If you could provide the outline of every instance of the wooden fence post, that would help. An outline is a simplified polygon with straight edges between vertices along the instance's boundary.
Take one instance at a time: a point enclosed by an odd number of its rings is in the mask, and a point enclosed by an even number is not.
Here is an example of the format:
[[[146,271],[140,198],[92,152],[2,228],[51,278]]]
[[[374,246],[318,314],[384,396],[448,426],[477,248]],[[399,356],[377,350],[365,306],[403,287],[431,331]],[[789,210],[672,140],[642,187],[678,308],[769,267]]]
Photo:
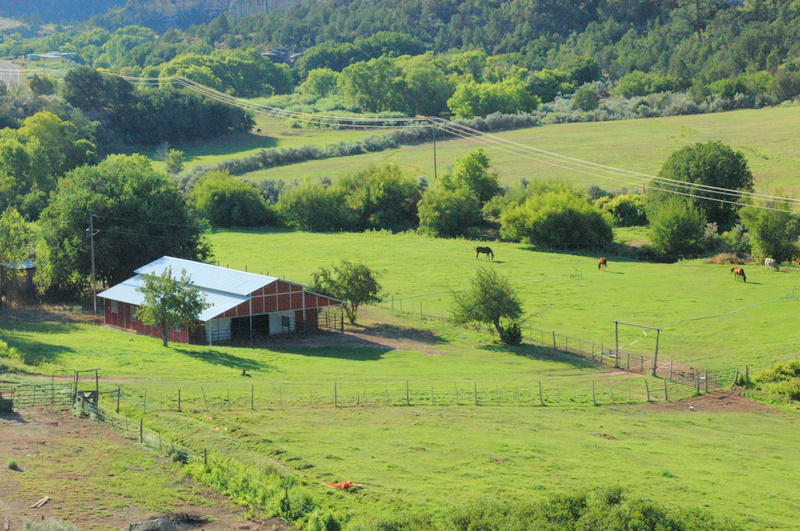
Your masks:
[[[204,465],[206,465],[208,464],[207,455],[207,450],[205,447],[203,450],[203,459]]]
[[[645,377],[645,382],[646,392],[647,402],[650,402],[650,396],[649,385],[647,380]]]
[[[552,330],[553,348],[555,350],[557,350],[556,339],[554,330],[553,332]]]
[[[704,377],[705,383],[704,381],[705,388],[705,392],[708,393],[708,371],[707,368],[704,372]]]
[[[140,418],[139,437],[139,442],[142,443],[143,443],[143,418],[144,417]]]
[[[334,383],[334,406],[335,408],[338,407],[338,385],[336,381]]]
[[[668,388],[667,384],[668,380],[665,379],[664,382],[664,387],[665,401],[669,401],[668,394]]]
[[[119,414],[120,398],[121,390],[119,386],[118,387],[117,392],[116,403],[115,412]]]
[[[407,379],[406,384],[406,392],[407,406],[410,406],[410,402],[409,383]]]
[[[592,397],[593,403],[596,407],[597,405],[595,393],[595,382],[593,379],[592,384]]]
[[[538,383],[539,390],[539,394],[540,402],[541,406],[545,406],[545,403],[543,399],[542,383],[540,379]]]
[[[477,384],[474,380],[474,403],[476,406],[479,405],[478,401],[477,388]]]
[[[182,390],[178,389],[178,410],[180,413],[181,409],[181,391]]]

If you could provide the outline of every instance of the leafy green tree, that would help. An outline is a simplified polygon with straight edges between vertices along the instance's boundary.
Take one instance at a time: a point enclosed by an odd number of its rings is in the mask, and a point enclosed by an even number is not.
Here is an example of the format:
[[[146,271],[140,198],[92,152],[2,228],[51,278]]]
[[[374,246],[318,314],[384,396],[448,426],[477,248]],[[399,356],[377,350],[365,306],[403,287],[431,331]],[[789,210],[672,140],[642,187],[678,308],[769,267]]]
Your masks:
[[[572,93],[575,89],[575,85],[570,79],[569,73],[558,69],[543,69],[534,73],[529,82],[528,89],[531,93],[536,95],[542,102],[549,102],[554,100],[559,94],[564,95]]]
[[[146,325],[160,327],[163,345],[168,347],[169,331],[174,328],[187,327],[197,322],[201,312],[209,306],[200,290],[191,284],[191,279],[183,269],[180,279],[173,278],[172,269],[167,267],[160,275],[144,275],[144,286],[139,289],[144,296],[144,301],[136,311],[136,317]]]
[[[264,202],[258,190],[251,184],[236,178],[225,172],[211,172],[205,176],[193,189],[191,193],[192,200],[198,211],[216,227],[242,227],[263,225],[273,220],[270,210]]]
[[[769,257],[775,259],[779,264],[792,259],[800,254],[797,243],[800,233],[800,219],[797,215],[775,210],[760,209],[749,206],[744,208],[740,212],[742,223],[746,229],[754,253],[760,260]],[[766,206],[789,211],[789,205],[785,202],[773,202]]]
[[[19,263],[31,257],[32,232],[31,228],[19,212],[12,208],[7,208],[0,216],[0,308],[2,308],[7,287],[17,274],[17,270],[6,265]]]
[[[665,162],[659,173],[659,177],[687,183],[745,191],[753,191],[753,177],[743,153],[735,151],[721,142],[710,142],[689,145],[671,154]],[[709,222],[717,223],[721,230],[727,230],[735,224],[739,205],[708,200],[694,199],[696,206],[702,211]],[[653,184],[659,188],[696,194],[700,196],[736,201],[735,196],[717,194],[692,188],[688,189],[675,185],[658,182]],[[666,199],[666,192],[653,191],[649,195],[648,202],[658,202]]]
[[[519,321],[524,314],[519,296],[507,278],[501,277],[494,269],[479,268],[471,284],[470,288],[464,291],[454,293],[453,319],[456,323],[483,323],[492,325],[504,343],[511,344],[519,344],[521,340]]]
[[[354,63],[343,70],[339,79],[339,87],[345,98],[363,110],[369,112],[392,111],[404,109],[406,99],[407,85],[401,70],[388,57],[382,57],[365,62]]]
[[[43,290],[52,285],[62,286],[88,278],[91,268],[88,232],[90,214],[94,214],[97,279],[111,285],[127,278],[140,265],[165,255],[202,260],[211,256],[210,249],[202,236],[207,227],[191,208],[173,180],[153,170],[150,161],[141,155],[112,155],[96,166],[83,166],[68,173],[62,180],[51,202],[41,215],[39,225],[42,244],[37,246],[37,258],[40,262],[37,271],[39,288]],[[40,252],[47,256],[43,261],[39,256]]]
[[[180,150],[171,149],[167,152],[165,160],[167,175],[177,175],[183,170],[184,162],[184,152]]]
[[[38,74],[34,74],[29,82],[29,87],[32,93],[38,96],[55,94],[55,85],[49,77],[45,75],[39,76]]]
[[[310,71],[304,81],[299,87],[299,91],[303,94],[319,98],[328,96],[336,92],[339,77],[339,73],[328,68],[319,68]]]
[[[296,229],[323,232],[351,230],[355,223],[355,215],[347,206],[345,200],[345,190],[339,187],[326,186],[319,182],[305,181],[299,185],[289,188],[282,193],[275,207],[280,218],[285,224]]]
[[[445,74],[443,65],[429,52],[428,54],[411,57],[401,57],[395,61],[402,70],[407,88],[404,111],[411,115],[424,115],[428,116],[441,114],[447,110],[447,101],[453,94],[455,87],[453,82]]]
[[[573,105],[573,109],[578,109],[584,111],[590,111],[596,109],[599,105],[599,101],[600,99],[596,89],[592,86],[583,86],[576,91],[574,95]]]
[[[448,108],[458,118],[471,118],[477,116],[485,116],[495,112],[506,113],[529,112],[537,109],[541,100],[535,95],[531,93],[522,81],[511,78],[498,83],[484,83],[468,82],[458,85],[452,96],[447,102]]]
[[[420,223],[418,228],[421,232],[437,236],[450,237],[462,236],[471,228],[478,226],[483,222],[479,200],[473,192],[465,188],[450,189],[442,186],[425,191],[418,206]]]
[[[417,205],[422,195],[422,188],[415,180],[403,174],[401,169],[396,164],[387,164],[381,167],[372,166],[342,178],[335,186],[344,189],[344,196],[347,207],[352,210],[358,220],[355,230],[384,229],[395,231],[414,229],[418,226]]]
[[[614,226],[619,227],[636,226],[647,225],[647,219],[646,196],[638,194],[622,194],[614,197],[605,196],[594,202],[595,206],[608,213],[612,216]]]
[[[483,148],[476,148],[457,160],[452,174],[443,175],[442,184],[446,187],[452,189],[463,187],[473,192],[482,205],[501,192],[499,177],[496,173],[489,171],[490,165],[490,159]]]
[[[551,191],[532,196],[519,206],[511,205],[501,213],[501,238],[512,241],[520,241],[551,249],[600,248],[609,246],[614,238],[609,216],[593,206],[585,197],[573,191]]]
[[[650,236],[654,250],[661,255],[670,259],[689,258],[695,256],[702,251],[702,241],[706,224],[706,219],[702,211],[691,202],[681,197],[673,197],[659,204],[656,209],[647,214],[650,220]]]
[[[380,296],[381,286],[377,281],[373,272],[365,264],[352,263],[348,261],[342,261],[339,265],[335,265],[330,268],[322,267],[316,272],[312,274],[312,284],[315,291],[344,301],[344,309],[347,317],[351,324],[355,324],[359,307],[364,304],[374,303],[382,301]]]

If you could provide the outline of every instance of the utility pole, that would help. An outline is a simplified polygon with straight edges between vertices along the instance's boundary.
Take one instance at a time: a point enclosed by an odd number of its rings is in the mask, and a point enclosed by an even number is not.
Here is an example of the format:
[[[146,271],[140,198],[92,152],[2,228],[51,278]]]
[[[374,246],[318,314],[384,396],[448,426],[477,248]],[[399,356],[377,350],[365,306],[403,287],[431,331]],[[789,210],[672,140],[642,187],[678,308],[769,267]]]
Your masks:
[[[90,212],[90,219],[89,230],[90,238],[91,260],[91,279],[93,298],[93,309],[95,316],[97,313],[97,306],[96,283],[95,249],[94,244],[94,239],[95,233],[93,223],[94,214]]]
[[[437,145],[436,136],[437,128],[434,124],[433,135],[433,147],[434,177],[435,181],[438,181],[437,162]]]

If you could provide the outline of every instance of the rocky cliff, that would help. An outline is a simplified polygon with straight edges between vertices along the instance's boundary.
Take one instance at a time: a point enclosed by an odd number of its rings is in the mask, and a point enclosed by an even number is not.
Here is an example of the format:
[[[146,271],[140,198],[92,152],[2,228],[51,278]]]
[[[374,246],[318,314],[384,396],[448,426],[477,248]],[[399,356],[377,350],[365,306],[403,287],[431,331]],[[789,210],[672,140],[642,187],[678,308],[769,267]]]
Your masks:
[[[255,14],[268,12],[275,9],[285,8],[306,3],[309,0],[141,0],[140,5],[149,11],[155,12],[166,17],[177,17],[184,13],[190,12],[205,11],[214,16],[223,13],[232,17],[243,17]]]

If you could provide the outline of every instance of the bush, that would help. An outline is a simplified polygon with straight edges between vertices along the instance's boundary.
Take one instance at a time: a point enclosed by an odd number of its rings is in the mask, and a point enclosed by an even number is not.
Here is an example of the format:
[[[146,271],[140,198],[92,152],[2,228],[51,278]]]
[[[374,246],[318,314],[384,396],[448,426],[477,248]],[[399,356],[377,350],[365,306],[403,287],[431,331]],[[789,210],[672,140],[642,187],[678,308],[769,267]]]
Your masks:
[[[755,376],[754,380],[762,385],[762,387],[765,391],[786,396],[791,400],[800,400],[800,359],[796,359],[785,363],[779,364],[769,369],[764,370]]]
[[[518,322],[514,321],[502,327],[499,332],[501,342],[507,345],[520,345],[522,341],[522,331]]]
[[[586,198],[573,191],[558,191],[534,195],[521,205],[508,208],[502,213],[500,234],[503,239],[531,243],[544,248],[555,249],[600,248],[609,246],[614,238],[609,217],[590,204]]]
[[[24,519],[23,526],[24,531],[79,531],[78,527],[68,521],[62,521],[51,518],[40,522],[25,520]]]
[[[621,227],[647,225],[646,204],[645,196],[638,194],[624,194],[613,197],[604,197],[597,200],[594,205],[611,215],[614,226]]]
[[[216,227],[242,227],[264,225],[275,222],[275,216],[263,200],[258,190],[252,185],[222,172],[214,172],[206,175],[192,191],[191,198],[198,211]]]
[[[742,265],[747,263],[746,259],[741,258],[735,254],[729,253],[720,253],[706,259],[705,263],[711,264],[724,265]]]
[[[575,93],[573,99],[573,110],[578,109],[582,111],[591,111],[598,108],[600,99],[596,89],[592,86],[585,86],[578,89]]]
[[[797,239],[800,234],[800,218],[791,213],[774,210],[758,209],[751,207],[745,207],[740,213],[742,224],[746,227],[751,244],[753,253],[760,261],[767,257],[774,258],[778,264],[791,259],[798,255]],[[767,206],[789,210],[789,205],[784,202],[774,202]]]
[[[702,251],[703,245],[702,241],[706,224],[705,216],[694,206],[682,198],[675,197],[658,205],[650,215],[650,236],[655,251],[666,258],[673,260],[695,256]]]
[[[751,252],[751,246],[750,239],[747,233],[747,229],[742,224],[737,224],[730,230],[722,233],[721,237],[726,247],[733,253],[739,256],[748,256]]]
[[[351,210],[346,207],[344,190],[336,187],[326,186],[320,182],[307,181],[284,191],[275,207],[281,220],[287,225],[296,229],[323,232],[348,230],[356,224],[356,218]]]
[[[462,188],[451,190],[443,187],[439,187],[426,191],[419,203],[419,228],[421,232],[437,236],[452,237],[465,235],[470,228],[480,225],[483,221],[478,198],[469,190]]]
[[[17,471],[21,471],[20,470],[18,463],[13,459],[9,459],[7,463],[7,466],[9,470]]]
[[[402,173],[399,167],[393,164],[387,164],[382,167],[372,166],[344,177],[334,185],[343,189],[347,208],[352,209],[356,224],[349,230],[383,229],[398,231],[414,229],[418,226],[417,206],[422,194],[422,188],[418,182]]]

